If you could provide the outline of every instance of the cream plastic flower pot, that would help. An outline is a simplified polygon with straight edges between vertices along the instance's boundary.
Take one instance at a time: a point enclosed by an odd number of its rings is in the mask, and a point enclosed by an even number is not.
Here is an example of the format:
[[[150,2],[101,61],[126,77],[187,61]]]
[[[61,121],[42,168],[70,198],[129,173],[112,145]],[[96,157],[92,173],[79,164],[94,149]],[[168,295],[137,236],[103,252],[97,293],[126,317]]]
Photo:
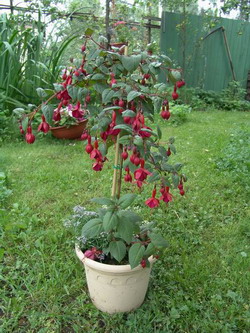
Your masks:
[[[94,304],[99,310],[110,313],[110,314],[120,312],[129,312],[139,307],[143,302],[147,291],[152,265],[155,260],[154,258],[149,258],[150,264],[150,268],[143,268],[139,266],[133,269],[130,268],[130,265],[113,265],[103,264],[90,259],[86,258],[81,250],[76,246],[75,250],[78,257],[84,265],[88,287],[91,299]]]

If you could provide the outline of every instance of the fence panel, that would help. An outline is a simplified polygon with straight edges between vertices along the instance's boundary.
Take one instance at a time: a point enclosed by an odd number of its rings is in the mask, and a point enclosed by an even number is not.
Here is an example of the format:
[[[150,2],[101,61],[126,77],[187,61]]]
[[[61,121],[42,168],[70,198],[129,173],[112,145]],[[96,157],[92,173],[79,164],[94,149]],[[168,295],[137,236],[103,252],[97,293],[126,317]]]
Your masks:
[[[221,28],[204,39],[210,32],[220,27],[224,27],[234,69],[236,80],[240,82],[243,88],[246,88],[247,80],[247,74],[250,69],[250,23],[242,21],[222,18],[209,18],[204,16],[190,15],[183,16],[182,14],[163,12],[162,16],[161,39],[161,49],[162,53],[166,54],[171,58],[184,70],[184,76],[189,87],[200,87],[207,90],[219,91],[227,86],[229,82],[233,80],[233,76],[227,51],[222,29]]]

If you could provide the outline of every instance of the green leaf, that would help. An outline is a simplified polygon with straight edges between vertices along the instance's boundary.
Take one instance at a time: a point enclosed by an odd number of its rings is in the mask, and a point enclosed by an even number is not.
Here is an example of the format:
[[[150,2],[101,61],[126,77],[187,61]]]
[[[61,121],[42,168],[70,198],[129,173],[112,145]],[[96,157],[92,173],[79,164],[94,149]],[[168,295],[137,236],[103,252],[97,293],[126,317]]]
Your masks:
[[[95,218],[93,219],[92,219],[85,224],[82,229],[82,235],[88,238],[93,238],[100,234],[103,230],[102,221],[100,218]]]
[[[54,109],[53,105],[43,104],[41,108],[43,115],[44,115],[47,122],[50,123],[52,122],[52,120]]]
[[[47,94],[45,90],[41,88],[37,88],[36,91],[39,97],[43,99],[43,98],[47,97]]]
[[[157,249],[156,248],[152,243],[149,243],[147,247],[146,248],[144,255],[144,256],[149,257],[155,253]]]
[[[103,104],[108,104],[110,101],[111,103],[111,101],[114,96],[115,92],[111,89],[105,89],[102,93],[102,100]]]
[[[133,131],[131,127],[131,126],[124,124],[118,124],[120,125],[116,125],[113,129],[119,129],[124,130],[132,134],[133,132]]]
[[[174,137],[170,137],[169,139],[169,143],[172,144],[175,142],[175,138]]]
[[[54,83],[53,85],[56,92],[59,92],[64,89],[63,85]]]
[[[81,101],[82,98],[87,96],[88,92],[89,92],[88,89],[84,88],[78,88],[77,96],[77,100]]]
[[[174,145],[172,144],[170,144],[169,147],[171,151],[175,154],[176,154],[176,149]]]
[[[100,205],[114,206],[115,204],[115,202],[113,200],[109,198],[102,197],[100,198],[93,198],[91,201],[96,203]]]
[[[27,129],[29,120],[28,117],[25,117],[22,121],[22,127],[25,132],[26,130]]]
[[[158,138],[161,139],[162,137],[162,132],[158,124],[157,126],[157,130]]]
[[[138,97],[143,93],[136,91],[130,91],[127,96],[127,102],[129,102],[133,100],[137,97]]]
[[[124,242],[120,240],[118,241],[112,241],[109,246],[109,250],[111,255],[119,262],[125,257],[126,253],[126,246]]]
[[[135,136],[133,141],[134,145],[141,147],[142,147],[144,142],[143,141],[142,137],[141,137],[137,135]]]
[[[128,109],[122,112],[122,116],[125,117],[126,116],[127,117],[131,117],[132,118],[136,116],[136,113],[133,111]]]
[[[77,98],[78,91],[78,87],[72,86],[74,85],[69,85],[67,88],[68,93],[73,100],[76,100]]]
[[[92,36],[92,35],[94,32],[94,30],[90,28],[87,28],[85,32],[85,36],[89,36],[88,37]]]
[[[145,247],[140,244],[142,243],[134,243],[129,250],[129,263],[132,269],[138,266],[140,263],[143,257],[145,251]]]
[[[122,56],[121,58],[122,64],[127,71],[129,72],[133,72],[139,65],[141,61],[141,55],[135,55],[131,56]]]
[[[159,172],[155,171],[154,171],[152,175],[148,178],[149,183],[156,182],[154,181],[160,180],[161,177],[160,176]]]
[[[153,245],[158,248],[159,247],[164,247],[164,248],[168,246],[168,244],[165,238],[159,234],[153,233],[149,233],[149,237]]]
[[[142,221],[142,217],[136,213],[132,211],[124,210],[126,211],[120,211],[119,214],[119,218],[123,220],[130,221],[135,224]]]
[[[124,209],[130,206],[134,201],[137,196],[136,194],[128,193],[124,195],[118,200],[118,205],[123,209]]]
[[[174,173],[172,176],[172,181],[175,188],[177,188],[177,185],[178,187],[180,180],[180,176],[179,178],[178,174]]]
[[[118,237],[122,238],[128,244],[130,244],[132,240],[134,234],[136,230],[136,225],[131,221],[120,218],[119,225],[118,223],[117,233]]]
[[[119,143],[125,145],[130,143],[132,136],[130,135],[125,135],[119,138]]]
[[[162,170],[169,172],[173,172],[174,171],[174,167],[172,165],[165,163],[162,165]]]
[[[118,223],[119,222],[117,213],[112,211],[107,211],[105,215],[104,216],[103,221],[103,225],[104,231],[110,231],[115,228],[117,227]]]
[[[174,168],[176,171],[180,171],[182,167],[182,164],[180,163],[176,163],[174,166]]]
[[[102,111],[104,112],[112,110],[117,110],[121,108],[118,106],[112,106],[110,107],[104,108]]]
[[[159,152],[163,157],[167,157],[167,151],[164,147],[160,146],[158,148]]]
[[[94,74],[93,74],[91,78],[91,80],[104,80],[105,78],[106,77],[102,74],[98,73]]]

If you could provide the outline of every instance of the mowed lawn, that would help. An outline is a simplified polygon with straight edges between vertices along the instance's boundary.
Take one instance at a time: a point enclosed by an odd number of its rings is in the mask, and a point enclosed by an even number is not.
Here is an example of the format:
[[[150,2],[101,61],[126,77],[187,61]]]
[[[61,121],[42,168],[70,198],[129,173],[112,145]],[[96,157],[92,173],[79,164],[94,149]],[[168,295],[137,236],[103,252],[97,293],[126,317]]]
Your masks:
[[[169,242],[169,247],[154,266],[147,296],[142,307],[132,313],[111,315],[100,312],[93,306],[88,295],[83,267],[74,254],[74,240],[71,231],[65,228],[63,222],[72,212],[72,208],[77,205],[93,209],[92,197],[110,195],[113,168],[111,160],[100,174],[91,170],[91,162],[84,152],[83,142],[58,141],[50,137],[38,138],[32,146],[16,139],[3,143],[0,147],[0,170],[6,174],[8,187],[13,193],[1,203],[0,216],[0,332],[68,333],[75,332],[152,333],[182,332],[217,333],[250,333],[250,253],[249,180],[249,149],[250,113],[213,111],[215,112],[192,112],[185,123],[175,127],[163,122],[163,141],[167,141],[168,137],[175,136],[177,153],[173,159],[184,164],[183,171],[189,179],[185,186],[186,194],[182,197],[173,189],[174,201],[167,206],[162,205],[160,209],[151,211],[144,204],[152,189],[150,184],[138,196],[135,209],[147,220],[156,220]],[[124,190],[130,189],[130,185],[125,185]]]

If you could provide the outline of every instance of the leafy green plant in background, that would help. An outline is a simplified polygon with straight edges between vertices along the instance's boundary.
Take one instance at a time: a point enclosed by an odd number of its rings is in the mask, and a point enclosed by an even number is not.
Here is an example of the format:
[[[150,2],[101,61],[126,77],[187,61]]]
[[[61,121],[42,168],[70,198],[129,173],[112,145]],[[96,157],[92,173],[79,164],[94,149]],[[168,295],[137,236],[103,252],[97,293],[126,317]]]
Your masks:
[[[21,107],[28,103],[35,103],[37,100],[36,87],[41,86],[52,87],[53,82],[55,82],[60,72],[61,59],[64,52],[68,46],[77,36],[71,35],[65,40],[60,42],[58,35],[57,38],[53,32],[44,41],[44,24],[40,21],[33,21],[31,25],[27,25],[25,21],[20,21],[20,17],[13,16],[9,17],[5,14],[0,15],[0,110],[7,109],[11,110],[14,107]],[[51,56],[53,51],[53,57]]]
[[[221,92],[210,91],[206,91],[200,88],[186,88],[181,97],[182,101],[190,105],[193,109],[198,110],[206,110],[207,107],[231,111],[250,111],[250,103],[244,99],[246,94],[246,90],[241,87],[238,81],[232,81],[225,90],[224,88]]]
[[[250,144],[250,140],[249,131],[241,129],[234,131],[231,135],[230,142],[227,144],[222,152],[221,157],[217,159],[216,163],[216,167],[221,171],[229,173],[236,181],[241,183],[249,193],[250,187],[250,180],[249,176],[250,170],[250,149],[249,151]]]

